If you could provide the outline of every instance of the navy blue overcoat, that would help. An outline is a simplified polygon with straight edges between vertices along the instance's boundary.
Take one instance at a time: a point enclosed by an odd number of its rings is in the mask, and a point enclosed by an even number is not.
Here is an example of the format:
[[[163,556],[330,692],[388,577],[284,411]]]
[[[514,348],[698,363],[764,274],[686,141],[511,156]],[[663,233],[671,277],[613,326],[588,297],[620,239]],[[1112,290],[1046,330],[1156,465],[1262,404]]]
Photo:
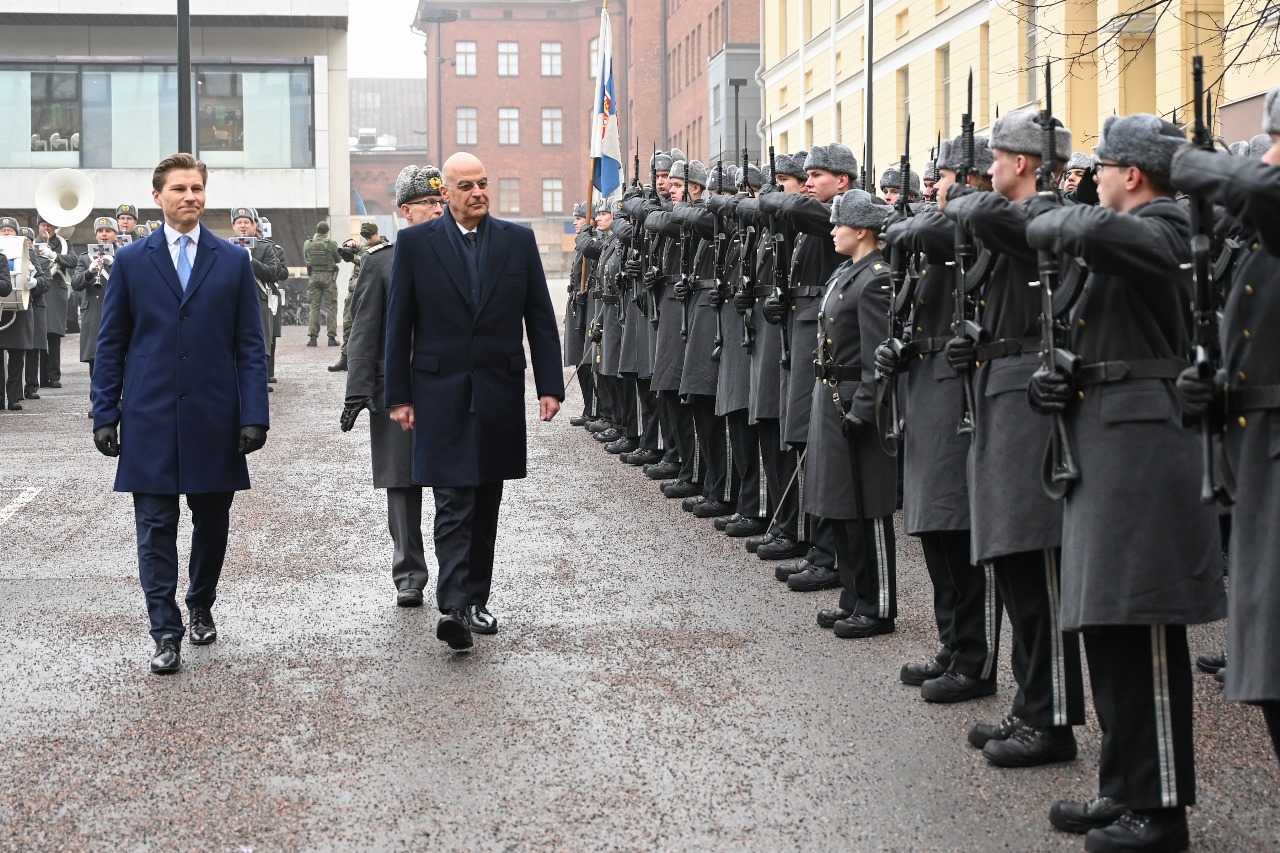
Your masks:
[[[104,300],[92,385],[93,428],[120,422],[121,449],[115,485],[117,491],[165,494],[186,494],[242,490],[250,487],[246,458],[238,452],[239,430],[245,425],[269,426],[266,355],[255,282],[248,254],[211,233],[202,226],[194,266],[184,295],[162,229],[118,251]]]
[[[414,404],[413,482],[427,486],[470,486],[526,477],[526,444],[524,385],[526,362],[523,340],[527,333],[537,395],[564,398],[558,329],[533,230],[488,215],[480,248],[480,293],[477,305],[473,301],[457,223],[447,210],[445,215],[399,232],[396,239],[387,316],[385,370],[386,405]]]

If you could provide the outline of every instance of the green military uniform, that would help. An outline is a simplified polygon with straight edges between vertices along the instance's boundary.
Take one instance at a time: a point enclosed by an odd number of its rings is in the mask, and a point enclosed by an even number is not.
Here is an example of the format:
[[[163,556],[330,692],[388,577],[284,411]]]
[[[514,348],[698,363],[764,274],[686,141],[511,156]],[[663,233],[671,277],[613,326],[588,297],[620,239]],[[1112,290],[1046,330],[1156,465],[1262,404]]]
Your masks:
[[[353,267],[346,296],[344,300],[342,358],[339,369],[343,369],[346,365],[347,345],[353,321],[353,306],[360,273],[363,261],[370,250],[386,241],[377,241],[378,229],[374,222],[363,222],[360,228],[360,237],[366,242],[357,247],[344,245],[339,251],[343,260],[352,263]]]
[[[328,337],[331,345],[336,345],[337,305],[336,277],[338,264],[341,259],[337,243],[328,236],[329,227],[327,223],[319,222],[314,236],[305,242],[303,253],[308,268],[309,282],[308,292],[310,306],[309,327],[310,345],[314,345],[320,329],[320,315],[322,303],[328,319]]]

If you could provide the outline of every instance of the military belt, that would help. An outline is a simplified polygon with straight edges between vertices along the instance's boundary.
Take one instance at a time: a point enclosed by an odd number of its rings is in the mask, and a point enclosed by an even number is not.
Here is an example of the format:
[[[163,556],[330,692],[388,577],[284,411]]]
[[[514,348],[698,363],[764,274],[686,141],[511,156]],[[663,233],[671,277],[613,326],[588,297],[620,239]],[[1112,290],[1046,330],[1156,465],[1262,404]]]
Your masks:
[[[825,288],[818,286],[809,286],[807,287],[792,287],[788,289],[787,294],[791,298],[800,297],[809,297],[820,296],[825,292]]]
[[[773,295],[775,291],[774,286],[758,286],[752,289],[752,294],[756,297],[767,297]]]
[[[717,283],[716,279],[700,279],[694,281],[691,288],[692,291],[705,291],[710,290],[716,287]]]
[[[980,363],[1003,357],[1030,352],[1037,352],[1041,345],[1041,339],[1037,337],[1023,337],[1019,338],[1008,338],[977,345],[976,350],[976,361]]]
[[[620,296],[616,294],[610,294],[606,293],[601,295],[599,298],[602,303],[607,304],[619,304],[620,300]]]
[[[1238,414],[1249,411],[1276,409],[1280,409],[1280,385],[1273,385],[1252,388],[1230,389],[1226,392],[1226,406],[1228,414]]]
[[[1078,389],[1103,384],[1107,384],[1136,379],[1175,379],[1188,365],[1183,359],[1138,359],[1127,361],[1113,361],[1087,365],[1077,369],[1073,375],[1073,386]]]
[[[845,365],[823,365],[814,361],[815,378],[826,381],[860,381],[862,377],[862,369],[860,365],[849,366]]]
[[[904,344],[901,353],[902,359],[907,359],[922,355],[935,353],[944,350],[949,338],[931,337],[913,340]]]

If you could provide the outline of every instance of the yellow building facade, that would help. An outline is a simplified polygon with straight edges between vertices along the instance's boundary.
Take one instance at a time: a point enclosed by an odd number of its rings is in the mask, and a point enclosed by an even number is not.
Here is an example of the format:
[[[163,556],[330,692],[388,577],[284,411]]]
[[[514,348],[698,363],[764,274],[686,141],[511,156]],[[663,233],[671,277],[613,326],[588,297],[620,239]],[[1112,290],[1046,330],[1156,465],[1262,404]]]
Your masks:
[[[1156,113],[1181,124],[1192,121],[1192,57],[1198,50],[1204,57],[1207,84],[1212,86],[1216,131],[1233,133],[1228,142],[1259,132],[1262,93],[1280,83],[1277,14],[1266,0],[1170,0],[1152,9],[1150,0],[1080,0],[1038,4],[1025,0],[883,0],[872,4],[872,143],[869,156],[864,156],[864,90],[867,73],[866,9],[862,0],[762,0],[762,47],[763,133],[781,153],[839,140],[876,168],[876,177],[900,157],[906,116],[912,117],[911,162],[919,172],[939,136],[956,137],[967,102],[967,80],[972,72],[974,121],[980,133],[999,115],[1023,107],[1043,108],[1043,63],[1051,57],[1053,111],[1073,132],[1075,150],[1093,151],[1104,119],[1111,114]]]

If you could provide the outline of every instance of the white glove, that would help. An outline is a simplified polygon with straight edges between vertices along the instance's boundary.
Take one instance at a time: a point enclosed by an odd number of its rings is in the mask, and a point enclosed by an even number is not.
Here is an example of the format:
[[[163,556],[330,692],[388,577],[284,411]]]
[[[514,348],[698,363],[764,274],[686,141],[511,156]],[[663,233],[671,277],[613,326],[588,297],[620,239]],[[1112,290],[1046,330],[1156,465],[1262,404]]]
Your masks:
[[[103,264],[108,267],[112,265],[114,261],[113,256],[105,256],[102,260]]]
[[[33,269],[28,272],[27,278],[29,285],[28,290],[37,283],[37,272]]]
[[[50,261],[56,260],[57,256],[56,252],[47,245],[45,245],[39,252],[40,256]]]

